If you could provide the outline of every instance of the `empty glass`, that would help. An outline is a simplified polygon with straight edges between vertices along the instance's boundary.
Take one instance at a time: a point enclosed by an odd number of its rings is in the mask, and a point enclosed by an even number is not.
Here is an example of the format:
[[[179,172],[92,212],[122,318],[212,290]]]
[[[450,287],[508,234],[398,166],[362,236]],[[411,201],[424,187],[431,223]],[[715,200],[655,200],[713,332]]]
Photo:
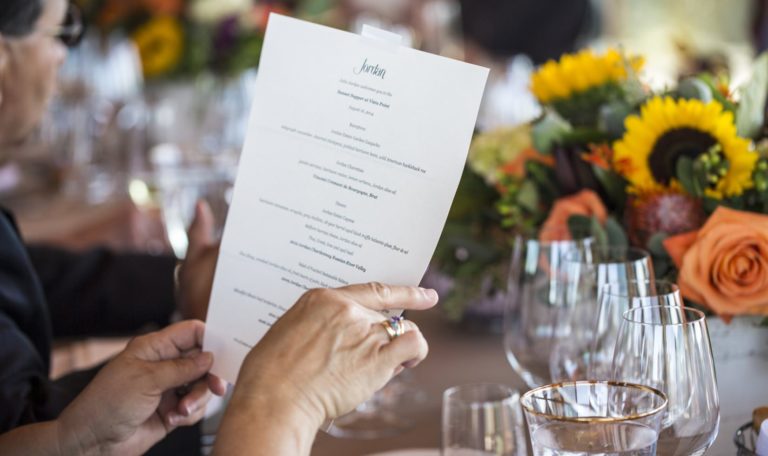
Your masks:
[[[673,306],[648,306],[631,309],[625,312],[615,349],[612,377],[624,381],[641,383],[663,391],[669,399],[660,434],[657,451],[661,456],[682,455],[688,456],[704,454],[716,437],[719,425],[719,400],[713,359],[705,315],[700,311]]]
[[[522,427],[522,418],[519,406],[519,396],[516,391],[506,386],[497,384],[475,384],[453,387],[443,393],[442,431],[442,456],[511,456],[528,454]]]
[[[640,281],[632,280],[626,283],[619,283],[605,284],[601,289],[597,319],[594,332],[587,375],[588,379],[610,379],[614,350],[620,327],[623,321],[623,314],[629,309],[638,307],[659,305],[668,306],[683,306],[678,286],[670,282],[657,280],[648,280]]]
[[[626,247],[605,247],[590,245],[583,248],[571,249],[562,259],[562,273],[558,278],[564,282],[557,285],[565,291],[563,305],[558,308],[556,336],[549,361],[550,372],[552,381],[571,381],[588,379],[587,374],[597,318],[600,288],[606,284],[614,284],[627,288],[630,281],[652,281],[654,277],[650,254],[644,250]]]
[[[158,196],[168,239],[173,250],[178,258],[184,258],[188,247],[187,230],[193,218],[195,205],[198,200],[203,199],[207,201],[213,213],[216,224],[214,233],[216,237],[220,237],[222,233],[232,195],[235,175],[234,169],[223,167],[219,168],[203,167],[179,167],[159,168],[151,179],[158,190]]]
[[[534,456],[655,456],[658,434],[667,400],[663,393],[650,387],[627,383],[604,381],[579,381],[544,386],[530,391],[523,395],[521,402],[530,431]]]
[[[558,310],[563,304],[562,256],[567,252],[575,248],[585,249],[592,241],[591,237],[575,241],[556,241],[548,242],[518,236],[515,240],[512,254],[508,290],[508,300],[505,307],[504,318],[504,337],[503,341],[508,360],[514,370],[525,382],[531,388],[550,383],[549,359],[553,344],[559,335],[554,332]]]

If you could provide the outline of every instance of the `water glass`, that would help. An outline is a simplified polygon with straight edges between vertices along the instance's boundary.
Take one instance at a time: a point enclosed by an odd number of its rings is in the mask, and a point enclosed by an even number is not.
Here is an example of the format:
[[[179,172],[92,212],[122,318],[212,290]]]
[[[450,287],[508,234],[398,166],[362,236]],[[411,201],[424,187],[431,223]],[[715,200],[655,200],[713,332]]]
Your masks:
[[[565,281],[558,286],[564,290],[564,303],[558,309],[556,328],[556,339],[553,344],[549,367],[552,381],[571,381],[588,379],[587,373],[596,326],[600,291],[605,284],[615,284],[627,288],[630,281],[653,281],[654,277],[650,254],[644,250],[626,247],[607,247],[590,245],[583,248],[573,249],[564,255],[562,262],[563,273],[558,278]]]
[[[716,438],[719,425],[719,399],[713,358],[705,315],[701,311],[674,306],[647,306],[631,309],[625,312],[614,352],[612,378],[645,384],[664,392],[669,400],[658,442],[658,454],[664,456],[703,455]]]
[[[629,309],[638,307],[659,305],[670,306],[682,306],[682,299],[677,285],[668,281],[658,280],[632,280],[626,283],[611,283],[603,285],[600,294],[596,325],[594,332],[587,375],[588,379],[610,379],[615,345],[624,314]]]
[[[525,456],[527,451],[522,425],[522,418],[519,406],[519,396],[516,391],[506,386],[497,384],[473,384],[450,388],[443,393],[442,428],[442,456]]]
[[[555,332],[558,310],[563,304],[562,258],[565,253],[576,248],[584,248],[592,242],[591,238],[545,242],[535,238],[526,238],[518,235],[515,240],[511,260],[507,302],[504,311],[504,334],[503,343],[508,360],[514,370],[524,380],[530,389],[550,382],[549,356],[558,336]]]
[[[530,391],[523,395],[521,402],[530,431],[534,456],[652,456],[656,454],[656,445],[658,434],[667,400],[664,394],[658,390],[645,386],[627,383],[606,381],[579,381],[544,386]]]

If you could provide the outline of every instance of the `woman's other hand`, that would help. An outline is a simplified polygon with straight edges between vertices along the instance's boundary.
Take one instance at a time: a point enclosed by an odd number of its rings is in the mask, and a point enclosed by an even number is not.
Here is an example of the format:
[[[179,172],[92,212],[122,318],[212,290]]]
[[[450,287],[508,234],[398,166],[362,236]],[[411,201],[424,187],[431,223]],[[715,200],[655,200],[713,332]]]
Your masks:
[[[195,424],[203,417],[206,405],[212,394],[223,395],[226,391],[226,383],[217,377],[207,374],[213,362],[212,354],[201,351],[204,323],[197,321],[186,321],[169,326],[161,331],[134,338],[126,349],[104,367],[87,387],[64,411],[58,421],[62,440],[76,438],[83,454],[102,454],[141,455],[177,427]]]

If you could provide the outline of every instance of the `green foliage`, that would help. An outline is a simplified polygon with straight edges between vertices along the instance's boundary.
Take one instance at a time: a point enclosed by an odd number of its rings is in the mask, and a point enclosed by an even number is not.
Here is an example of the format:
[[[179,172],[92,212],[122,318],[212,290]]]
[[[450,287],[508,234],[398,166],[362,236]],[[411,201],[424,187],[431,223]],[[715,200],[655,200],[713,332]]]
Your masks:
[[[568,220],[568,228],[570,233],[573,238],[583,238],[587,236],[592,237],[594,240],[596,245],[603,247],[610,245],[610,241],[606,231],[595,217],[591,217],[580,215],[571,215]]]
[[[689,77],[679,83],[677,90],[679,96],[686,99],[696,99],[706,103],[711,102],[714,98],[713,94],[716,90],[699,77]]]
[[[627,198],[626,191],[627,185],[627,181],[618,174],[610,170],[607,170],[601,167],[593,165],[592,168],[595,176],[607,194],[616,210],[619,214],[623,213]]]
[[[608,245],[619,247],[625,247],[629,245],[628,238],[624,229],[620,223],[613,217],[607,217],[604,228],[608,241]]]
[[[565,99],[556,100],[551,103],[554,109],[566,120],[572,125],[577,128],[587,127],[588,128],[595,128],[598,122],[598,115],[600,106],[611,102],[624,100],[624,92],[621,85],[614,83],[609,83],[593,87],[584,91],[575,93]]]
[[[556,143],[561,143],[564,136],[572,130],[572,126],[555,112],[551,110],[546,110],[543,116],[534,123],[532,129],[532,141],[535,149],[541,153],[549,154]]]
[[[652,235],[647,244],[646,248],[651,253],[655,275],[658,278],[667,278],[669,275],[674,273],[674,265],[666,249],[662,243],[669,237],[667,233],[659,232]]]

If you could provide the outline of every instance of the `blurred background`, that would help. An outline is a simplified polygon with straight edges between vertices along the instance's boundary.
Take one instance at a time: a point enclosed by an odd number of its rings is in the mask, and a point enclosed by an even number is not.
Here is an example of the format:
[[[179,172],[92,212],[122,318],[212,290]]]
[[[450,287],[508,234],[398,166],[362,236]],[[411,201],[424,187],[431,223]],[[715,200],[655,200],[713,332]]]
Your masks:
[[[531,72],[537,65],[583,47],[604,48],[617,45],[646,56],[645,79],[658,89],[705,68],[737,85],[749,77],[749,65],[754,55],[768,47],[768,0],[470,0],[76,0],[87,30],[83,40],[70,54],[61,73],[59,94],[37,134],[10,156],[20,157],[0,164],[0,204],[15,210],[27,241],[55,243],[74,249],[96,244],[154,253],[173,253],[183,258],[186,248],[185,232],[196,198],[208,198],[222,227],[246,127],[265,28],[271,11],[355,32],[366,23],[403,34],[412,47],[490,67],[492,72],[477,126],[478,130],[519,124],[535,118],[540,110],[528,89]]]

